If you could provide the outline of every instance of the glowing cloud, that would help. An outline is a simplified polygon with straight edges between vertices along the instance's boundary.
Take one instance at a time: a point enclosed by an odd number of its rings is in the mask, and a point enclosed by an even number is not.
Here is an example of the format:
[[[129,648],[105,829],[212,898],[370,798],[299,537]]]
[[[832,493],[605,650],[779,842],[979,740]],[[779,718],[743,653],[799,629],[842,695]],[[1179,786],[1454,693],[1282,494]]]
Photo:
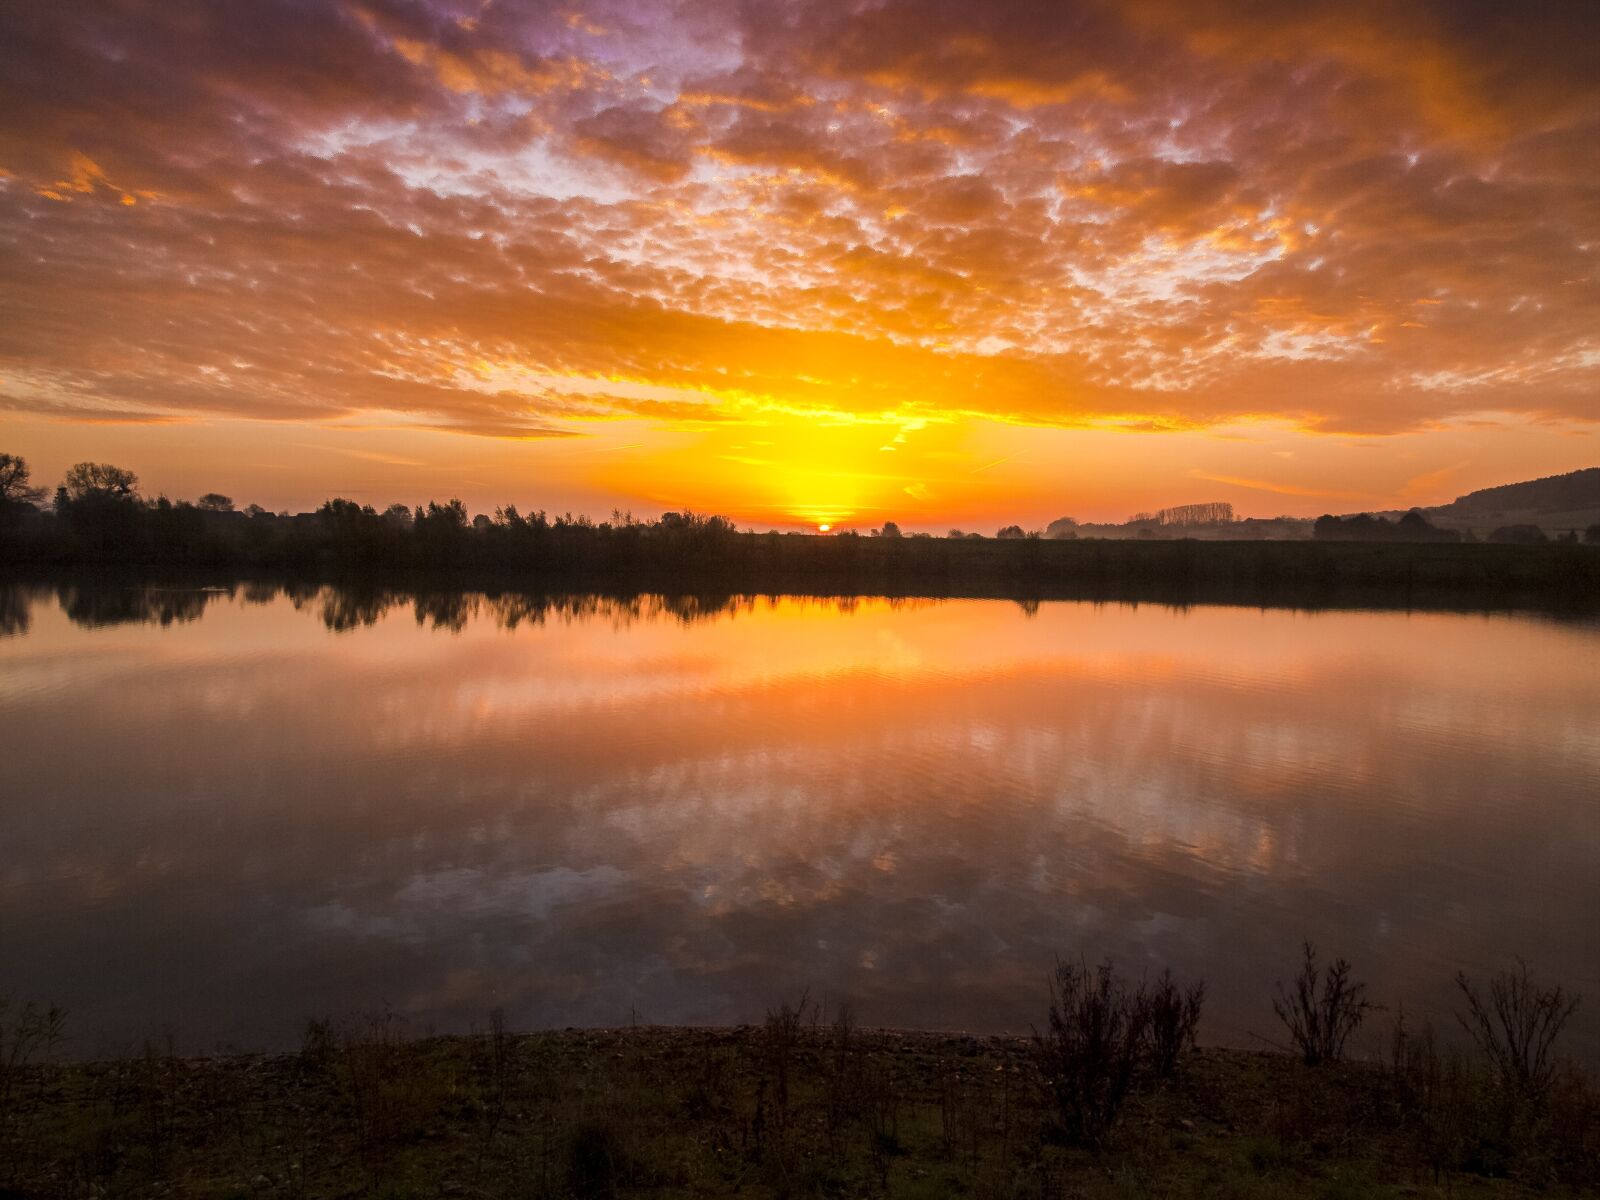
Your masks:
[[[127,6],[92,0],[79,5],[8,5],[0,19],[0,404],[31,430],[48,421],[278,422],[287,448],[310,427],[459,433],[545,442],[537,452],[598,497],[722,506],[753,522],[829,524],[888,515],[928,521],[1003,511],[1005,495],[1042,513],[1086,495],[1087,473],[1063,469],[1099,430],[1181,439],[1182,456],[1126,436],[1108,503],[1135,503],[1131,464],[1161,464],[1151,489],[1188,477],[1303,502],[1334,495],[1355,435],[1386,435],[1367,494],[1426,499],[1426,490],[1500,481],[1526,459],[1539,474],[1583,464],[1570,437],[1600,419],[1599,85],[1586,52],[1600,34],[1594,7],[1272,2],[1237,15],[1162,0],[1041,6],[1024,0],[657,6],[599,2],[559,6],[443,0]],[[1216,435],[1244,423],[1277,430],[1258,455],[1296,446],[1311,477],[1268,487],[1262,459],[1223,454]],[[1457,445],[1465,423],[1483,414],[1536,431],[1525,449],[1500,457]],[[1023,433],[1058,453],[1054,475],[974,469],[1022,449]],[[641,448],[605,461],[570,456],[621,423]]]

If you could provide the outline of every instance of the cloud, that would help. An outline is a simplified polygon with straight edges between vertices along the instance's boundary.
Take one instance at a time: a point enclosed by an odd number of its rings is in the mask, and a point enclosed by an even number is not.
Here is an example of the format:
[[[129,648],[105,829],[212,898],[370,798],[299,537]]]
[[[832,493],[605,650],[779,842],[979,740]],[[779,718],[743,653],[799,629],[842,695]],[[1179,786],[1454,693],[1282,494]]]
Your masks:
[[[698,422],[760,411],[927,414],[1041,424],[1184,430],[1246,417],[1279,417],[1322,432],[1395,433],[1490,409],[1542,419],[1600,419],[1599,88],[1584,54],[1599,18],[1575,5],[1509,13],[1486,3],[1312,5],[1267,0],[1244,13],[1145,0],[1125,5],[812,0],[777,10],[704,2],[666,15],[620,4],[564,9],[422,0],[265,0],[245,14],[219,0],[174,7],[95,0],[70,6],[10,6],[0,20],[0,395],[10,411],[174,421],[207,414],[326,421],[378,419],[501,437],[551,436],[619,416]],[[538,385],[494,385],[507,372]]]
[[[1192,470],[1188,473],[1192,478],[1281,495],[1300,498],[1327,499],[1349,501],[1370,498],[1365,492],[1314,489],[1293,485]]]

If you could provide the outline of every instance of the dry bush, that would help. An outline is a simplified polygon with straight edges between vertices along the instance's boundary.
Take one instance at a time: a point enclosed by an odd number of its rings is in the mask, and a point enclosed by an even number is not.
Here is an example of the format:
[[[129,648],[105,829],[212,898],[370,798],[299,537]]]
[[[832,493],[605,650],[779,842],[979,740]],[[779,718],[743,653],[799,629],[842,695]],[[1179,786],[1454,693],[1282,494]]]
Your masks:
[[[398,1146],[416,1140],[441,1110],[451,1085],[422,1049],[407,1038],[402,1022],[389,1011],[344,1029],[340,1042],[337,1066],[339,1078],[353,1118],[359,1156],[375,1183],[389,1167]]]
[[[805,1026],[816,1015],[807,989],[801,993],[796,1004],[792,1005],[785,1001],[776,1009],[768,1009],[761,1044],[761,1060],[764,1081],[771,1081],[775,1121],[780,1135],[787,1130],[790,1116],[791,1083]]]
[[[0,1164],[9,1163],[14,1170],[32,1156],[36,1147],[42,1105],[39,1087],[41,1080],[34,1068],[52,1058],[63,1037],[66,1011],[53,1004],[42,1008],[31,1002],[24,1004],[9,1021],[10,1001],[0,996]],[[36,1086],[29,1086],[30,1074]]]
[[[1148,1017],[1148,1054],[1151,1067],[1159,1078],[1168,1078],[1174,1073],[1181,1055],[1193,1048],[1204,998],[1205,986],[1202,980],[1185,989],[1180,988],[1169,969],[1165,969],[1155,986],[1143,995]]]
[[[1498,971],[1489,982],[1488,998],[1481,997],[1464,973],[1457,973],[1456,982],[1468,1005],[1467,1013],[1457,1015],[1460,1022],[1478,1045],[1506,1087],[1532,1102],[1541,1100],[1554,1080],[1557,1065],[1552,1053],[1555,1042],[1581,1001],[1581,996],[1567,994],[1561,986],[1546,987],[1534,979],[1525,961],[1518,957],[1515,968]]]
[[[1569,1067],[1557,1071],[1545,1095],[1544,1121],[1550,1152],[1559,1173],[1568,1179],[1592,1181],[1600,1177],[1600,1091],[1591,1080],[1573,1068]]]
[[[985,1101],[975,1080],[965,1075],[958,1069],[945,1065],[939,1075],[939,1100],[941,1139],[944,1152],[952,1161],[963,1162],[969,1173],[976,1170],[984,1131]]]
[[[505,1120],[513,1081],[512,1041],[506,1027],[503,1009],[497,1007],[491,1011],[489,1032],[486,1037],[475,1039],[475,1070],[479,1097],[480,1139],[475,1174],[481,1175],[485,1158]]]
[[[1439,1046],[1432,1029],[1426,1025],[1414,1032],[1406,1027],[1403,1009],[1396,1023],[1386,1066],[1396,1123],[1407,1131],[1415,1154],[1438,1182],[1453,1170],[1491,1176],[1513,1176],[1539,1187],[1554,1183],[1587,1184],[1600,1175],[1600,1095],[1589,1080],[1572,1067],[1553,1068],[1542,1090],[1531,1092],[1521,1085],[1519,1077],[1491,1054],[1479,1059]]]
[[[1085,1145],[1101,1146],[1116,1122],[1143,1056],[1150,1016],[1141,991],[1130,991],[1107,960],[1091,971],[1085,963],[1058,963],[1052,982],[1048,1030],[1035,1038],[1037,1065],[1053,1096],[1058,1116],[1068,1137]]]
[[[853,1011],[848,1003],[840,1003],[829,1029],[824,1062],[825,1070],[825,1120],[830,1144],[837,1152],[842,1136],[850,1123],[860,1118],[863,1111],[863,1059]]]
[[[1277,997],[1273,1001],[1274,1010],[1289,1032],[1293,1043],[1307,1065],[1341,1061],[1349,1038],[1361,1024],[1373,1006],[1365,998],[1365,984],[1351,981],[1351,964],[1340,957],[1324,971],[1319,967],[1316,949],[1309,940],[1303,943],[1302,965],[1292,991],[1279,984]]]
[[[882,1191],[888,1193],[890,1168],[894,1159],[904,1153],[900,1138],[900,1120],[902,1099],[889,1062],[874,1060],[865,1064],[860,1075],[860,1111],[871,1164]]]
[[[1442,1050],[1430,1023],[1415,1031],[1407,1024],[1403,1005],[1396,1013],[1385,1070],[1396,1123],[1408,1129],[1413,1149],[1422,1165],[1430,1170],[1436,1183],[1448,1172],[1459,1169],[1470,1157],[1482,1158],[1485,1106],[1481,1080],[1459,1053]]]

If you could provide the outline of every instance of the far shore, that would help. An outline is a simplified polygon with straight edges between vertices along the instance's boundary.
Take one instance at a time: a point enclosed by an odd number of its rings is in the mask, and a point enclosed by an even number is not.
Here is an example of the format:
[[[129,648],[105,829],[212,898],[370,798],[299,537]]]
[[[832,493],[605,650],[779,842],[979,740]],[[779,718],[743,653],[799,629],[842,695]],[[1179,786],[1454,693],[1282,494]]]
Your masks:
[[[1600,613],[1600,547],[1575,545],[1391,544],[1335,542],[884,540],[729,534],[726,544],[675,557],[664,549],[624,559],[529,560],[476,554],[445,562],[368,559],[326,548],[295,561],[240,561],[202,556],[165,560],[15,555],[5,571],[15,583],[96,587],[330,587],[351,598],[389,595],[423,597],[465,592],[547,598],[588,595],[620,601],[659,595],[709,613],[741,597],[790,595],[810,598],[1003,599],[1025,605],[1054,600],[1242,605],[1310,610],[1356,608],[1456,611],[1540,611],[1579,615]]]

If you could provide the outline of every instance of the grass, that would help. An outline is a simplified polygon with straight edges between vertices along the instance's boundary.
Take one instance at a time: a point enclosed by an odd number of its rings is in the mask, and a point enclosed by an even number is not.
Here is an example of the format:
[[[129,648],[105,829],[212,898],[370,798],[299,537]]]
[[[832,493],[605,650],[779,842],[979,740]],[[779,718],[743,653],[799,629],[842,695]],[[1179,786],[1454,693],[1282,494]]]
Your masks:
[[[865,1031],[804,1004],[774,1010],[765,1026],[730,1029],[647,1028],[510,1035],[499,1021],[479,1037],[410,1039],[392,1016],[342,1028],[314,1024],[300,1054],[180,1060],[154,1047],[132,1061],[22,1066],[29,1144],[0,1147],[0,1196],[15,1197],[494,1197],[700,1196],[1266,1197],[1579,1195],[1600,1167],[1600,1110],[1592,1086],[1562,1075],[1536,1120],[1524,1112],[1498,1127],[1493,1072],[1407,1050],[1394,1064],[1326,1063],[1313,1069],[1294,1056],[1211,1049],[1188,1052],[1165,1079],[1150,1071],[1129,1093],[1121,1119],[1093,1151],[1067,1138],[1042,1077],[1034,1039]]]

